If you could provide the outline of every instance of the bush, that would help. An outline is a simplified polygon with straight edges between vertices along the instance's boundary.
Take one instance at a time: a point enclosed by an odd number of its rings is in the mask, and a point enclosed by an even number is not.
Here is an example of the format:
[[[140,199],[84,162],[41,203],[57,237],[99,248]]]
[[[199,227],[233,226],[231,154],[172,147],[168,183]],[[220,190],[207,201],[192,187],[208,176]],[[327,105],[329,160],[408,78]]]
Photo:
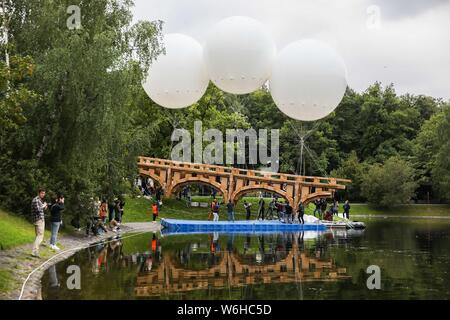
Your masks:
[[[414,194],[417,184],[414,180],[415,172],[411,165],[407,162],[397,157],[390,157],[383,165],[379,164],[376,164],[369,166],[367,172],[363,174],[361,190],[363,196],[367,198],[368,202],[373,205],[379,207],[386,207],[395,205],[408,203]]]

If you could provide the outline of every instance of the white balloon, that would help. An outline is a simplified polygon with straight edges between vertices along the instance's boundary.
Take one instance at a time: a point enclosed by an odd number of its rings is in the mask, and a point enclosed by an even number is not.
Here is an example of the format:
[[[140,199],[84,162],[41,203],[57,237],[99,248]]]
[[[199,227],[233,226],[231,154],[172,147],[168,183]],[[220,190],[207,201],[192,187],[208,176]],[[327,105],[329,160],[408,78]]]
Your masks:
[[[289,117],[299,120],[310,121],[317,120],[326,116],[336,108],[344,96],[347,85],[347,72],[344,62],[334,49],[320,41],[308,39],[294,42],[290,44],[281,51],[275,60],[269,84],[272,97],[278,108]]]
[[[204,51],[205,63],[211,80],[217,87],[227,92],[237,94],[243,94],[253,92],[262,86],[270,76],[272,65],[276,55],[276,48],[274,43],[262,24],[252,18],[239,16],[234,16],[225,19],[216,24],[212,29],[207,38]]]
[[[162,54],[153,62],[148,71],[148,75],[143,85],[144,90],[153,101],[162,106],[168,108],[183,108],[191,105],[198,101],[206,91],[209,81],[205,66],[203,60],[203,47],[194,39],[182,34],[169,34],[164,36],[164,44],[166,55]]]

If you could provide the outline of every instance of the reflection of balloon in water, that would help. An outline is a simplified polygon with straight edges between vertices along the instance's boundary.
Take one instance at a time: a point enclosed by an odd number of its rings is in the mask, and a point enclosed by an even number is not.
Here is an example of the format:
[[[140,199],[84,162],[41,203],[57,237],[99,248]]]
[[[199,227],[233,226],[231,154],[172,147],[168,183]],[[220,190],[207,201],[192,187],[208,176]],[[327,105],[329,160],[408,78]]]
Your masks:
[[[147,78],[143,84],[144,89],[150,98],[159,105],[169,108],[181,108],[189,106],[198,101],[206,91],[209,81],[203,61],[203,50],[200,44],[193,38],[180,34],[169,34],[164,37],[164,45],[166,54],[161,54],[152,64],[149,69]]]
[[[269,84],[273,100],[281,111],[290,117],[299,120],[310,121],[319,119],[325,117],[334,110],[342,99],[346,89],[347,84],[346,77],[346,68],[343,61],[334,49],[319,41],[315,40],[302,40],[290,44],[281,51],[277,57],[274,64]]]
[[[206,65],[210,78],[217,87],[227,92],[237,94],[242,94],[249,93],[258,89],[266,82],[270,75],[273,62],[276,55],[276,48],[270,36],[265,30],[263,25],[252,18],[239,16],[235,16],[224,19],[215,25],[207,38],[204,51]]]

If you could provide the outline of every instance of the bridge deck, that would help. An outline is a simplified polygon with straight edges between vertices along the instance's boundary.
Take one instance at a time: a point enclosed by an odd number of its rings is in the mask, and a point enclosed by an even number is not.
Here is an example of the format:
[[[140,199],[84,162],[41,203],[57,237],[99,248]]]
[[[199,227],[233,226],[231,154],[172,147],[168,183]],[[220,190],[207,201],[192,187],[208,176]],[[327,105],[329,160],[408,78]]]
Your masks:
[[[165,219],[161,219],[161,225],[168,229],[169,232],[234,232],[245,231],[249,232],[286,231],[304,231],[308,230],[317,231],[326,231],[326,226],[321,223],[307,223],[303,224],[293,223],[291,224],[278,221],[267,221],[247,220],[231,222],[225,221],[219,221],[215,222],[211,221]]]

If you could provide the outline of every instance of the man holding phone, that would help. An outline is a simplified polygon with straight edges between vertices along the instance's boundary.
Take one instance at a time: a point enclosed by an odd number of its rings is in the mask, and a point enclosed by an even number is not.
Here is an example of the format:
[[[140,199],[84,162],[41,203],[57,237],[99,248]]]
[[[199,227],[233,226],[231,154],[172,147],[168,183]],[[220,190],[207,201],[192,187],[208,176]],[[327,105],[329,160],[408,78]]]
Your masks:
[[[31,215],[32,223],[34,224],[36,237],[33,245],[32,256],[35,257],[39,257],[39,247],[42,242],[44,237],[45,225],[44,214],[44,210],[48,208],[48,206],[44,199],[46,191],[42,188],[38,190],[38,195],[32,200],[31,207]]]

